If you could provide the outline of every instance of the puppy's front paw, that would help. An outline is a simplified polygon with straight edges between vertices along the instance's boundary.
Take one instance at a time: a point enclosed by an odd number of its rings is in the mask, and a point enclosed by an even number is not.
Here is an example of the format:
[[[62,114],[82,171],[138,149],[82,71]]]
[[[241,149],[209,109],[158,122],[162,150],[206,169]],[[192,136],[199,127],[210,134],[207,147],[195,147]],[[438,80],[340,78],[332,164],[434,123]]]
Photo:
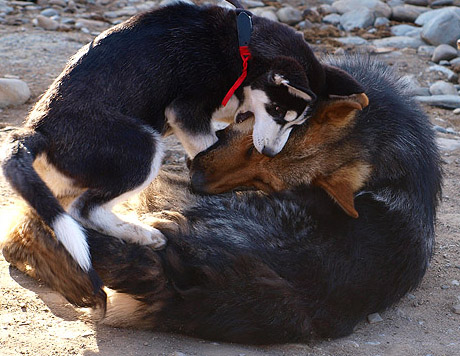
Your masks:
[[[149,243],[147,238],[144,242],[140,243],[144,245],[149,245],[154,249],[156,250],[164,248],[167,242],[166,238],[161,231],[153,227],[150,235],[150,239]]]

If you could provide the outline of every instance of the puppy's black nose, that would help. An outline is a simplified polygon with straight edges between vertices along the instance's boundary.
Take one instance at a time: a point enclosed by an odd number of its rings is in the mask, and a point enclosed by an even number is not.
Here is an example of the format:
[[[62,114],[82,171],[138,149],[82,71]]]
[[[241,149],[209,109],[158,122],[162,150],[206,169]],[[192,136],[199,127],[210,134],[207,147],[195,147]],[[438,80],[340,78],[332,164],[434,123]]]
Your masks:
[[[203,194],[207,193],[206,188],[206,181],[205,174],[201,171],[196,171],[196,170],[191,172],[191,186],[192,192],[197,193]]]
[[[271,148],[265,147],[264,147],[262,151],[262,154],[266,156],[271,157],[271,158],[275,156],[276,154]]]

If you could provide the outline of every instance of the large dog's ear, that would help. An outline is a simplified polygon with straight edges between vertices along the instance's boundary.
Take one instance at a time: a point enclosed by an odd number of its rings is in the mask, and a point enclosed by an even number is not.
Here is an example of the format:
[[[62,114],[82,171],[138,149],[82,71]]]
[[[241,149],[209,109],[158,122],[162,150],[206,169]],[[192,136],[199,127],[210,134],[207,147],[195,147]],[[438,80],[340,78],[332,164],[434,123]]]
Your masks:
[[[342,126],[347,124],[350,120],[354,118],[353,111],[365,109],[369,102],[368,97],[363,93],[356,94],[351,94],[347,96],[335,95],[330,95],[330,99],[320,104],[317,112],[314,116],[314,120],[320,123],[324,123],[327,122],[332,125],[338,125]]]
[[[364,185],[372,170],[370,165],[362,161],[354,161],[344,166],[327,176],[319,176],[313,180],[312,184],[324,189],[331,197],[344,211],[348,215],[353,218],[358,218],[359,215],[354,206],[354,194]]]

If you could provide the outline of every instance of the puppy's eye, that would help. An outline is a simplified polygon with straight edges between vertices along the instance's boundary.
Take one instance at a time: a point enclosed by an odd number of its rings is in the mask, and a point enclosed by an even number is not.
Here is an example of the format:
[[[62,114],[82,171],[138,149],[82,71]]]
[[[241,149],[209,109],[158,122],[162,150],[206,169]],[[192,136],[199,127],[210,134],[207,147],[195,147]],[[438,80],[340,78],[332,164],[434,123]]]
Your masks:
[[[285,109],[280,106],[276,105],[274,108],[274,109],[276,113],[279,117],[284,117],[284,116],[286,113],[286,109]]]

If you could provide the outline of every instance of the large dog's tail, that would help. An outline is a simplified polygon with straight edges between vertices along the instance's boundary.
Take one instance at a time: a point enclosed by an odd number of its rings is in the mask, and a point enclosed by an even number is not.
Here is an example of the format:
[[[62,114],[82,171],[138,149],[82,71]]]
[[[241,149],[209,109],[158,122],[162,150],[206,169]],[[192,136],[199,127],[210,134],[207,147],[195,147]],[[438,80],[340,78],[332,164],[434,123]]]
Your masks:
[[[2,166],[4,176],[14,189],[36,212],[55,233],[56,237],[63,245],[80,267],[89,277],[96,293],[101,292],[102,282],[92,267],[89,248],[84,230],[81,225],[70,216],[66,212],[52,192],[35,170],[33,166],[34,161],[39,154],[44,152],[48,146],[46,138],[38,132],[30,129],[22,129],[12,133],[7,139]]]

